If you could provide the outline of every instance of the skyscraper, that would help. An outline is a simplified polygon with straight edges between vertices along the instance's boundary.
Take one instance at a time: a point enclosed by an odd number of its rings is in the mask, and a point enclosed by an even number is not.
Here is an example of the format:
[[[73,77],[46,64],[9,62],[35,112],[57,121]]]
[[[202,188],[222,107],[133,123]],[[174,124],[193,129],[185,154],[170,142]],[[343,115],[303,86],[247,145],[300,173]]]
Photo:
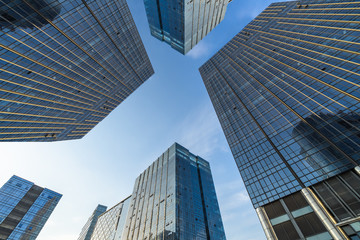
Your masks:
[[[94,232],[91,238],[93,240],[120,240],[124,228],[128,210],[131,199],[131,196],[130,196],[113,207],[98,217],[98,221],[94,230]]]
[[[44,225],[61,198],[62,195],[48,189],[40,187],[31,182],[16,176],[12,176],[0,189],[0,239],[17,240],[27,239],[29,240],[36,239]]]
[[[144,0],[145,7],[149,24],[151,35],[162,41],[164,41],[180,53],[185,54],[189,51],[224,19],[225,14],[229,0],[187,0],[189,1],[177,0],[168,1],[162,0]]]
[[[87,222],[84,226],[82,230],[78,239],[79,240],[90,240],[92,235],[94,231],[95,226],[98,220],[98,217],[106,211],[107,207],[99,204],[96,208],[93,213],[90,217]]]
[[[191,153],[185,148],[175,143],[136,179],[134,189],[131,196],[100,216],[91,240],[96,240],[137,240],[149,239],[186,240],[190,239],[209,240],[226,240],[210,168],[209,163],[200,157]]]
[[[360,156],[359,95],[360,89],[358,29],[357,25],[360,21],[359,2],[330,0],[304,0],[296,1],[273,3],[251,22],[217,53],[199,69],[221,124],[248,192],[261,221],[268,239],[343,239],[360,237],[360,223],[358,219],[360,212],[359,170]]]
[[[154,73],[152,67],[125,0],[115,1],[106,0],[102,1],[89,0],[75,1],[41,0],[30,0],[26,1],[17,0],[13,1],[1,1],[0,8],[0,123],[0,141],[51,141],[81,138],[103,119],[117,106]]]
[[[185,148],[176,143],[166,151],[149,167],[137,178],[135,184],[124,230],[122,240],[139,239],[159,239],[214,239],[218,240],[225,239],[225,235],[213,182],[209,163],[200,157],[191,153]]]

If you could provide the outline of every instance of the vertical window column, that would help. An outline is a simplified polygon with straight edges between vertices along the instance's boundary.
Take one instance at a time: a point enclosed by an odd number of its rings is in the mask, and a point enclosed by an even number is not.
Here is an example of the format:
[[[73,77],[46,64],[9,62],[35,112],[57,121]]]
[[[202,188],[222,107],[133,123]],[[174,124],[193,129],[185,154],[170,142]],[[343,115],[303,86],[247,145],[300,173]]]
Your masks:
[[[308,188],[303,188],[301,191],[302,194],[314,211],[328,231],[334,239],[347,239],[345,235],[340,229],[335,226],[334,222],[329,214],[325,209],[312,191]]]

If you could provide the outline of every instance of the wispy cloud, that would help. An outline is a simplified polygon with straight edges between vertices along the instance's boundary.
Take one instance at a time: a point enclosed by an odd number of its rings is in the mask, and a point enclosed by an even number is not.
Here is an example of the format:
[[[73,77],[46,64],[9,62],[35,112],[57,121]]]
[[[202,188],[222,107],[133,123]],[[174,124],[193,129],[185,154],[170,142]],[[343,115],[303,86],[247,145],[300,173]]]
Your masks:
[[[222,184],[217,186],[218,194],[225,201],[223,201],[221,206],[223,211],[229,213],[230,213],[239,208],[245,205],[248,206],[250,202],[250,199],[243,183],[241,179],[229,182],[225,182]]]
[[[261,234],[254,234],[254,232],[261,231],[261,227],[258,219],[252,206],[250,199],[243,183],[241,179],[237,179],[228,182],[224,182],[217,186],[217,191],[221,213],[225,228],[227,239],[246,240],[263,239]],[[241,224],[233,225],[234,222],[241,222]]]
[[[179,133],[179,143],[182,144],[191,151],[205,158],[210,155],[214,152],[218,151],[222,151],[225,149],[220,149],[219,140],[221,134],[223,134],[219,123],[214,110],[210,104],[203,104],[194,111],[190,112],[185,118],[182,122],[178,129]]]
[[[207,56],[210,52],[211,48],[209,44],[205,43],[204,40],[200,42],[191,50],[190,49],[189,53],[186,55],[194,59],[199,59],[199,58]]]
[[[235,210],[239,209],[242,206],[246,204],[247,206],[250,201],[250,199],[246,191],[244,190],[242,191],[240,191],[229,194],[229,195],[226,201],[222,203],[222,210],[227,213],[232,213],[234,209]]]

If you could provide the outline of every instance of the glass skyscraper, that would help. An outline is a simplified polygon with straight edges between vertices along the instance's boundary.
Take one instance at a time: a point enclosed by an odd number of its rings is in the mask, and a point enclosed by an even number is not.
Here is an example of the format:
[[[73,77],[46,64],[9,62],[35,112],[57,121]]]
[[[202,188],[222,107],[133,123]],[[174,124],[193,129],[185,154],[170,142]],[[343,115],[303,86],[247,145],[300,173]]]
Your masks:
[[[6,1],[0,0],[0,110],[0,141],[51,141],[81,138],[103,119],[127,97],[154,73],[152,67],[125,0],[114,1],[106,0],[101,1],[89,0],[66,1],[60,0],[23,0]]]
[[[91,239],[94,240],[121,240],[121,235],[123,231],[128,210],[131,199],[131,196],[130,196],[113,207],[98,217],[98,220]]]
[[[151,35],[162,41],[164,41],[180,53],[185,54],[189,51],[224,19],[225,14],[229,0],[180,0],[144,0],[145,7],[149,24]]]
[[[14,176],[9,179],[7,183],[2,186],[0,190],[0,239],[17,240],[35,240],[49,217],[61,198],[62,195],[48,189],[40,187],[31,182],[16,176]]]
[[[79,240],[90,240],[92,235],[99,216],[106,211],[107,207],[99,204],[96,208],[93,213],[90,217],[87,222],[84,226],[82,230],[78,239]]]
[[[359,188],[360,138],[360,97],[359,41],[360,3],[355,1],[319,0],[296,1],[273,3],[251,22],[217,53],[199,69],[221,124],[248,192],[261,221],[268,239],[360,239],[360,192]]]
[[[225,235],[209,163],[200,157],[191,153],[185,148],[175,143],[165,152],[149,167],[137,178],[132,195],[100,216],[91,240],[141,240],[146,239],[187,240],[191,239],[204,240],[226,240]]]

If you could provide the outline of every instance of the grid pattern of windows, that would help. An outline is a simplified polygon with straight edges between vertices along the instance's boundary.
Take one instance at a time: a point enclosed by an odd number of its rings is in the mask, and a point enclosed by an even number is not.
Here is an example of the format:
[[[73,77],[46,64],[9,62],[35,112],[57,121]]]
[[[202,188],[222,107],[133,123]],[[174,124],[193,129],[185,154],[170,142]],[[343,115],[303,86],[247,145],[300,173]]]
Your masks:
[[[36,239],[39,233],[60,199],[63,196],[48,189],[42,188],[28,181],[14,175],[0,190],[0,239],[18,240],[19,239]]]
[[[271,203],[264,206],[265,211],[275,232],[277,239],[282,240],[307,239],[308,240],[314,239],[329,240],[333,239],[326,229],[321,220],[317,216],[311,206],[307,202],[300,192],[296,192],[296,193]]]
[[[160,157],[136,179],[123,234],[121,240],[138,239],[166,239],[170,240],[203,239],[226,240],[210,168],[209,163],[201,158],[194,155],[180,145],[175,143]]]
[[[121,217],[122,217],[126,216],[127,212],[126,206],[125,208],[123,207],[127,205],[125,203],[130,201],[130,198],[128,198],[123,201],[119,203],[101,215],[99,216],[93,233],[91,239],[94,240],[114,240],[116,236],[117,236],[117,232],[122,232],[122,229],[119,229],[119,224]]]
[[[78,239],[79,240],[90,240],[92,235],[99,216],[100,215],[106,211],[107,207],[102,205],[98,205],[89,219],[83,228]]]
[[[225,14],[229,0],[148,0],[144,0],[145,7],[149,24],[151,35],[167,43],[173,48],[184,55],[189,51],[214,28],[224,19]]]
[[[108,0],[76,0],[72,1],[58,0],[23,0],[8,1],[0,0],[0,132],[0,141],[51,141],[82,138],[89,131],[153,74],[153,70],[125,0],[112,1]]]
[[[287,2],[273,3],[251,22],[217,53],[199,69],[201,74],[253,204],[256,208],[264,205],[352,168],[360,163],[359,87],[360,81],[359,29],[360,15],[360,3],[356,1],[319,0],[315,1],[304,0]]]
[[[343,227],[342,228],[345,233],[349,236],[351,240],[359,240],[360,238],[360,222],[358,221],[347,225]]]
[[[349,171],[328,179],[311,187],[314,192],[321,201],[327,210],[338,223],[345,222],[351,219],[357,219],[360,215],[360,176],[352,171]]]

